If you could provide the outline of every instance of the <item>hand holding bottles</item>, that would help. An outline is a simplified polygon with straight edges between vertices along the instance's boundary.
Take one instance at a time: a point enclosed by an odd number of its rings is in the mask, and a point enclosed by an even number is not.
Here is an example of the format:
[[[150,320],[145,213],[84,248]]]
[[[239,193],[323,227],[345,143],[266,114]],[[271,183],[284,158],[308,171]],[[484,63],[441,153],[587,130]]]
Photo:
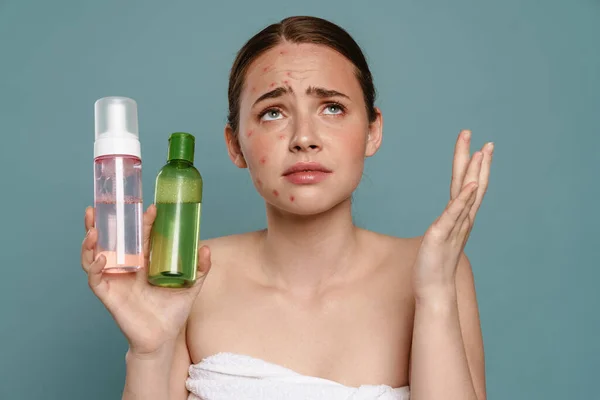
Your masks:
[[[205,247],[198,249],[202,195],[202,179],[198,170],[193,166],[195,137],[187,133],[173,133],[169,139],[168,162],[161,170],[156,179],[155,203],[143,214],[141,149],[138,128],[137,103],[131,98],[113,96],[99,99],[95,104],[94,181],[94,207],[86,209],[85,224],[87,234],[82,246],[81,265],[88,275],[89,286],[110,312],[130,344],[130,352],[147,355],[155,353],[177,337],[185,323],[211,265],[209,248]]]
[[[130,344],[130,352],[145,355],[156,353],[164,346],[174,341],[187,319],[194,302],[211,267],[210,251],[207,245],[199,248],[197,254],[197,272],[196,281],[191,287],[178,289],[153,286],[148,281],[148,267],[150,235],[156,214],[156,207],[152,204],[143,215],[143,246],[144,266],[136,272],[117,274],[102,273],[107,259],[101,255],[95,260],[94,249],[99,236],[94,225],[94,208],[87,208],[85,216],[85,226],[87,233],[82,245],[81,262],[83,269],[88,275],[89,286],[111,314]]]

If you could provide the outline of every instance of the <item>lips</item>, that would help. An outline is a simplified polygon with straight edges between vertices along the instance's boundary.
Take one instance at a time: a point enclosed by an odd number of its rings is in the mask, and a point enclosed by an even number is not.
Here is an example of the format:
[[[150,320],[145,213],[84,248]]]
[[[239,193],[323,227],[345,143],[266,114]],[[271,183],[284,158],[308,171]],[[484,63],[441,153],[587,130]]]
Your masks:
[[[286,170],[283,175],[286,176],[294,173],[303,172],[318,172],[331,173],[332,171],[326,168],[320,164],[315,162],[301,162],[295,164]]]
[[[284,178],[290,182],[296,184],[311,184],[320,182],[327,178],[332,172],[331,170],[316,162],[304,162],[295,164],[286,170],[283,174]]]

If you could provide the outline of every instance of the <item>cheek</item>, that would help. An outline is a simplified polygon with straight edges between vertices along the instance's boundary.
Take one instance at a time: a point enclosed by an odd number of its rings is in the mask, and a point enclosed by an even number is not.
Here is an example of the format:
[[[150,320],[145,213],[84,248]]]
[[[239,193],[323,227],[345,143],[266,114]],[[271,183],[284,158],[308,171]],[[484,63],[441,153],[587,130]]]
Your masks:
[[[252,168],[260,168],[268,166],[274,161],[276,157],[275,155],[279,153],[277,149],[282,144],[278,134],[274,134],[267,132],[261,132],[255,129],[246,141],[246,160]]]
[[[354,127],[351,132],[346,129],[341,129],[337,131],[334,138],[335,142],[334,146],[338,149],[340,154],[345,154],[346,158],[354,160],[364,158],[366,149],[366,129],[365,132],[358,130]],[[347,127],[351,126],[349,123]]]

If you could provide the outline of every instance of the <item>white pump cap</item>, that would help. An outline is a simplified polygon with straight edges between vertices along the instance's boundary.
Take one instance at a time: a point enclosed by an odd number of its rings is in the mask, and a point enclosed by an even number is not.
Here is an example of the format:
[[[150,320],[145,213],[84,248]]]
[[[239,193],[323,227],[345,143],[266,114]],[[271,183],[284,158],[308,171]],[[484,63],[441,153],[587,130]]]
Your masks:
[[[106,155],[130,155],[135,156],[141,159],[141,151],[139,139],[137,108],[137,103],[132,99],[125,97],[107,97],[99,99],[95,103],[95,131],[94,158]]]

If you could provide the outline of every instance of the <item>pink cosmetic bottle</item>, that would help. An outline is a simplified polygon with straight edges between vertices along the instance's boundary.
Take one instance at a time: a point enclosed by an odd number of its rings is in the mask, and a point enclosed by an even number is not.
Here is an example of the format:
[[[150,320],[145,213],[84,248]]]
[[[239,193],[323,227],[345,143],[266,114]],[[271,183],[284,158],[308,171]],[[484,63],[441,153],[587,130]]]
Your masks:
[[[95,226],[98,234],[95,256],[104,255],[106,259],[105,273],[124,273],[137,271],[143,266],[142,229],[143,215],[141,150],[138,129],[137,105],[134,100],[124,97],[105,97],[95,101],[94,181]]]

